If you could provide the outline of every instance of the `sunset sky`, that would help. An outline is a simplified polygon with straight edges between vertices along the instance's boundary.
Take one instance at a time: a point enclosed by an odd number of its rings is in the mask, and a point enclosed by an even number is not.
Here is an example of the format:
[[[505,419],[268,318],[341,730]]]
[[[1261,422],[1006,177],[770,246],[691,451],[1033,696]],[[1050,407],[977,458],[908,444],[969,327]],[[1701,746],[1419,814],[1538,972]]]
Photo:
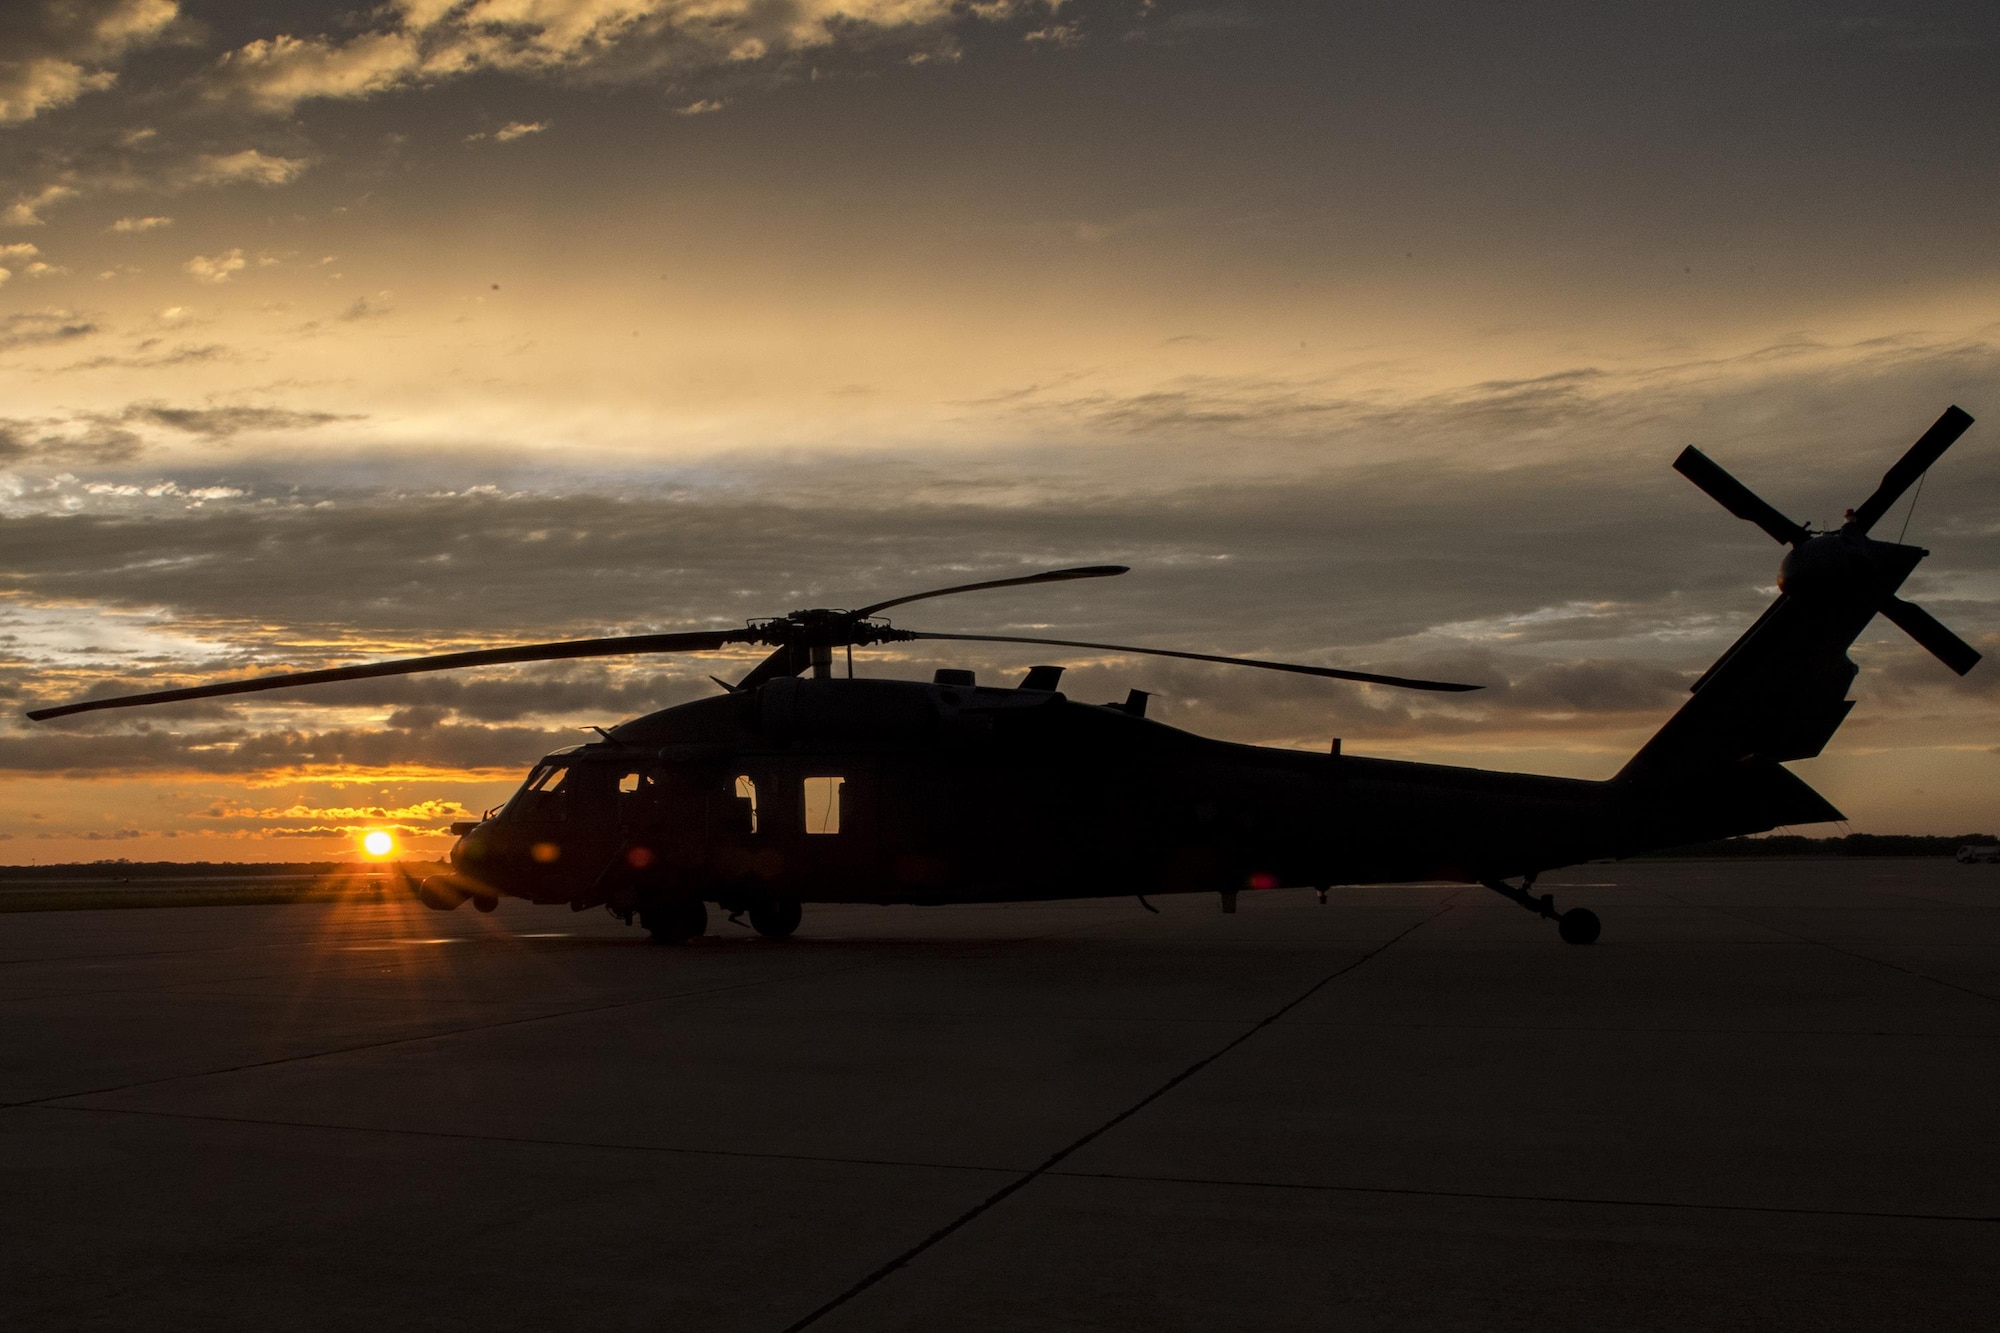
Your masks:
[[[865,655],[861,672],[920,676],[956,664],[1008,682],[1029,662],[1068,663],[1067,693],[1094,702],[1149,688],[1162,720],[1233,739],[1596,777],[1611,774],[1771,597],[1781,549],[1669,470],[1692,442],[1796,519],[1835,523],[1949,402],[1981,419],[1928,478],[1907,533],[1934,553],[1905,591],[1988,654],[2000,654],[2000,8],[1970,4],[1376,4],[1098,0],[403,0],[368,6],[158,0],[24,0],[0,11],[0,692],[0,860],[345,858],[372,827],[436,854],[451,816],[498,803],[537,755],[623,718],[709,693],[756,655],[489,670],[29,724],[19,710],[83,695],[516,641],[699,627],[1053,566],[1121,561],[1128,577],[913,606],[891,617],[913,628],[1091,638],[1471,679],[1491,688],[1458,699],[1050,649]],[[1959,679],[1880,621],[1856,647],[1858,708],[1823,758],[1793,766],[1868,832],[2000,829],[2000,660]]]

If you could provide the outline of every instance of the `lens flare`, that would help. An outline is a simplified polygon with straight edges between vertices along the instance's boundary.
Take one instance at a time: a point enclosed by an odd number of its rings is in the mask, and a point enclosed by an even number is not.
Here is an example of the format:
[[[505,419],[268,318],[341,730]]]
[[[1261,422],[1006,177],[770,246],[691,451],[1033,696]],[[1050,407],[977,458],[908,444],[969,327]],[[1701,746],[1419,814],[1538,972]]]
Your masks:
[[[381,858],[389,855],[396,849],[393,837],[385,831],[374,830],[367,833],[362,840],[363,849],[370,857]]]

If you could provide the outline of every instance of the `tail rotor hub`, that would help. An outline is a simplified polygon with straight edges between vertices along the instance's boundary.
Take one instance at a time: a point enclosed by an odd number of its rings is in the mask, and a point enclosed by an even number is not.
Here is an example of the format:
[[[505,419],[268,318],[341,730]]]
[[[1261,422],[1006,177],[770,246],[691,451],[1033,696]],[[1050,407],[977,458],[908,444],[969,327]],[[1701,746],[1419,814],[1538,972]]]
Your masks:
[[[1788,552],[1781,564],[1777,581],[1779,589],[1793,596],[1814,599],[1857,596],[1872,599],[1893,594],[1927,552],[1919,548],[1876,541],[1844,529],[1813,536]]]
[[[1685,448],[1673,467],[1736,516],[1754,524],[1791,549],[1782,562],[1778,578],[1781,595],[1819,603],[1846,602],[1882,614],[1959,675],[1965,675],[1982,656],[1922,608],[1895,595],[1927,551],[1918,547],[1874,540],[1867,534],[1973,422],[1971,416],[1953,405],[1891,466],[1874,492],[1834,531],[1817,533],[1783,514],[1694,447]]]

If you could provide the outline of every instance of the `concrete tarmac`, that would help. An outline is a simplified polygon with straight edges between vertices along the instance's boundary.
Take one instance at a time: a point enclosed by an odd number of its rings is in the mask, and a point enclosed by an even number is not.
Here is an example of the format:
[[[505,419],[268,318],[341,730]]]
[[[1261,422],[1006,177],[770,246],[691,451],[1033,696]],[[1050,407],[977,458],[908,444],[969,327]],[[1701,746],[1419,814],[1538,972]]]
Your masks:
[[[695,1330],[1972,1329],[2000,1319],[2000,867],[1850,860],[1587,865],[1542,885],[1604,917],[1603,942],[1580,949],[1496,894],[1453,885],[1245,895],[1231,917],[1210,898],[997,907],[941,909],[810,908],[798,938],[775,944],[713,917],[708,939],[663,949],[605,916],[506,904],[494,915],[431,913],[412,903],[28,913],[0,921],[0,1325],[19,1329],[681,1328]]]

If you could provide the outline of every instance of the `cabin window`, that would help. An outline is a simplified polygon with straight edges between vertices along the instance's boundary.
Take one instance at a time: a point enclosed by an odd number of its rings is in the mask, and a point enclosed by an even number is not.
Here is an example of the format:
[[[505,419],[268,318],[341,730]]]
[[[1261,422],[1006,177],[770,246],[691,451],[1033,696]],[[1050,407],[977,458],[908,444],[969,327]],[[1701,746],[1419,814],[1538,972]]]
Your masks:
[[[748,816],[748,831],[754,835],[758,830],[758,813],[756,785],[748,775],[738,775],[734,782],[734,793],[737,799],[745,803]]]
[[[806,777],[803,783],[805,830],[808,834],[838,834],[841,830],[841,812],[844,778],[838,776]]]
[[[617,785],[617,804],[620,821],[626,824],[656,822],[661,814],[663,793],[660,773],[656,771],[632,771],[620,775]]]

